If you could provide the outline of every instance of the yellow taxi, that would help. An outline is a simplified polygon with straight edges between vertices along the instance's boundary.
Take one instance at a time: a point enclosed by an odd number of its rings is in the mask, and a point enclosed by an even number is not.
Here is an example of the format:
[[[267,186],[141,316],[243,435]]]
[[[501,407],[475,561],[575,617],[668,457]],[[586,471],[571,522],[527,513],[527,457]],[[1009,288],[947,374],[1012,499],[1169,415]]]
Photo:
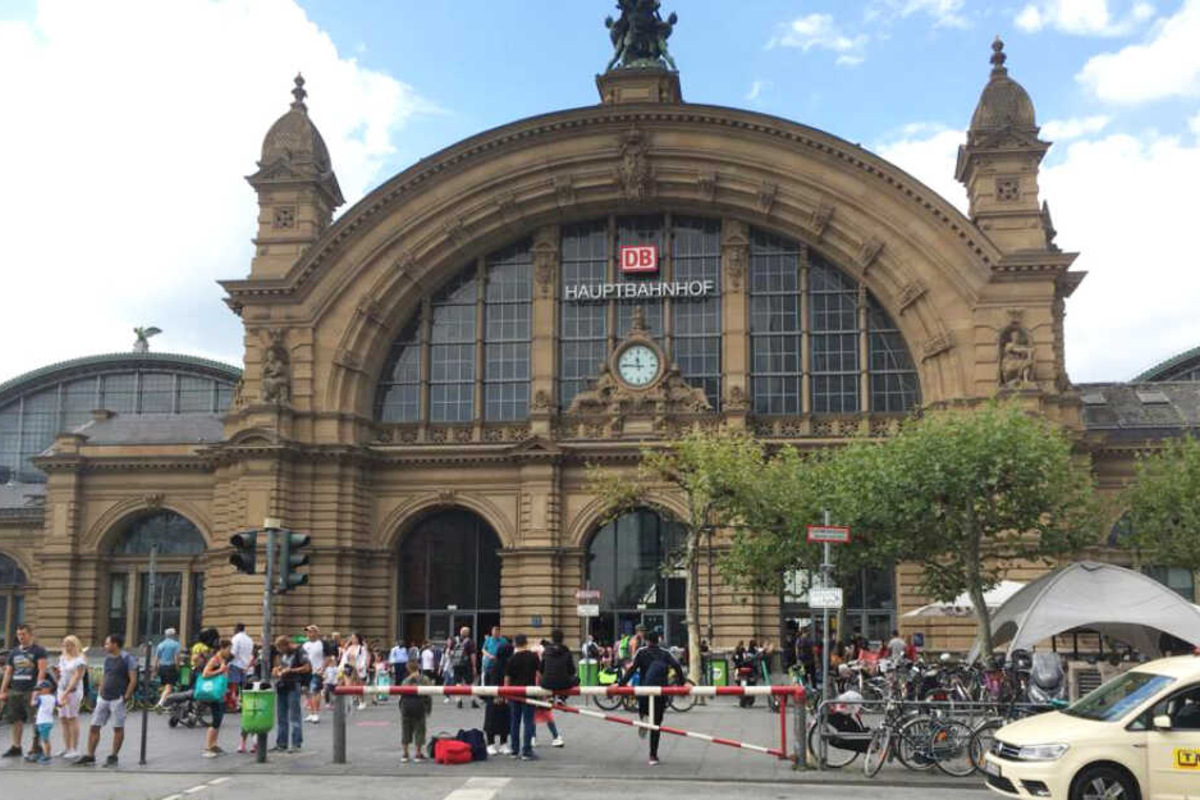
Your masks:
[[[1007,797],[1083,800],[1200,800],[1200,656],[1181,656],[1146,663],[1115,677],[1067,708],[1014,722],[1000,729],[983,765],[988,788]]]

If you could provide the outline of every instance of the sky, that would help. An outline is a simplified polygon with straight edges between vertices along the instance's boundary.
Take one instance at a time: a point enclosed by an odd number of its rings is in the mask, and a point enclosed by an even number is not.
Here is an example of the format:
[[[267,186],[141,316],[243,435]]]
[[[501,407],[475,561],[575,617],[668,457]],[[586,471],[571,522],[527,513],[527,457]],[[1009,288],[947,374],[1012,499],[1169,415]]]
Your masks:
[[[244,177],[254,172],[263,134],[288,106],[293,75],[304,72],[310,113],[328,143],[347,206],[413,162],[480,131],[530,115],[597,103],[594,79],[612,53],[602,19],[614,9],[606,0],[0,0],[0,286],[0,381],[61,359],[131,349],[135,325],[156,325],[165,331],[150,346],[241,364],[242,329],[215,281],[248,274],[257,207]],[[800,0],[663,0],[663,10],[680,16],[670,44],[688,101],[748,108],[821,128],[890,159],[965,210],[964,189],[953,180],[955,153],[989,71],[990,42],[997,33],[1005,40],[1010,74],[1030,91],[1049,150],[1039,178],[1064,249],[1082,253],[1074,266],[1090,274],[1067,304],[1067,368],[1076,382],[1128,379],[1160,360],[1200,344],[1200,261],[1190,236],[1200,219],[1195,193],[1200,184],[1200,0],[867,0],[863,2]]]

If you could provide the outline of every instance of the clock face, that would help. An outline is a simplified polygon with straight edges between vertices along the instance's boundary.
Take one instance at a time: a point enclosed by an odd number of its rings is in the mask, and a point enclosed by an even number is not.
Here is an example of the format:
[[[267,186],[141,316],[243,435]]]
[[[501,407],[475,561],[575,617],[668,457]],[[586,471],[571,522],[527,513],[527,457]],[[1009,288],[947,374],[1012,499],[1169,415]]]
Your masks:
[[[629,346],[619,356],[617,365],[619,376],[628,384],[635,387],[641,387],[649,385],[657,376],[659,369],[659,358],[657,353],[653,348],[638,344]]]

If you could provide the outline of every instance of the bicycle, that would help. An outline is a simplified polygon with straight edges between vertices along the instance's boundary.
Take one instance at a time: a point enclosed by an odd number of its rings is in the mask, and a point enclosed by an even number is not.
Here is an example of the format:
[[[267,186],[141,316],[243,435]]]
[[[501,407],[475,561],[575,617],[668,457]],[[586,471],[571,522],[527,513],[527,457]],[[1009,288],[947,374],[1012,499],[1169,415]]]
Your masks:
[[[969,744],[973,732],[970,727],[957,720],[935,715],[905,714],[903,707],[894,701],[889,701],[884,721],[874,734],[867,748],[864,763],[864,772],[867,777],[874,777],[893,756],[910,769],[921,770],[936,768],[945,774],[957,777],[967,777],[976,770],[970,758]]]

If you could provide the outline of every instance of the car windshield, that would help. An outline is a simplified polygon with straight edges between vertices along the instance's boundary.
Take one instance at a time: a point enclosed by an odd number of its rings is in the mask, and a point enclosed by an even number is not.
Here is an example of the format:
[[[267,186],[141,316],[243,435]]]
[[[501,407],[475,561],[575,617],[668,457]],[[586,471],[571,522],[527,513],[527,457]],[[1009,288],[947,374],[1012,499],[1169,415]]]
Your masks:
[[[1113,678],[1063,711],[1066,714],[1082,718],[1101,721],[1111,721],[1118,720],[1157,694],[1161,690],[1175,681],[1167,676],[1143,672],[1131,671]]]

